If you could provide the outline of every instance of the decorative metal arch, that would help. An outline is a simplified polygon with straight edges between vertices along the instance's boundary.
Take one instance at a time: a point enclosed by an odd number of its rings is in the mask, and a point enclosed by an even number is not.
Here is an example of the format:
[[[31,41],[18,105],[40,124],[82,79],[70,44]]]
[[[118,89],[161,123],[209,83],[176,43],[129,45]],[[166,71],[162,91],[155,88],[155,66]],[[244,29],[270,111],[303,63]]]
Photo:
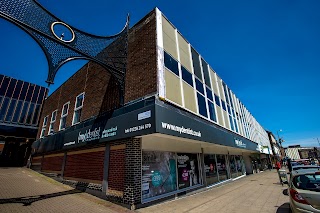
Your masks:
[[[112,36],[98,36],[87,33],[77,29],[67,24],[52,14],[35,0],[0,0],[0,16],[18,26],[34,38],[34,40],[40,45],[46,56],[49,68],[47,80],[46,81],[49,85],[53,83],[57,72],[60,67],[67,62],[76,59],[87,59],[96,62],[105,68],[116,78],[122,92],[123,94],[127,59],[127,55],[129,20],[129,15],[127,16],[127,20],[125,25],[121,32]],[[61,37],[57,36],[53,29],[56,24],[64,25],[71,33],[73,37],[69,40],[65,40]]]

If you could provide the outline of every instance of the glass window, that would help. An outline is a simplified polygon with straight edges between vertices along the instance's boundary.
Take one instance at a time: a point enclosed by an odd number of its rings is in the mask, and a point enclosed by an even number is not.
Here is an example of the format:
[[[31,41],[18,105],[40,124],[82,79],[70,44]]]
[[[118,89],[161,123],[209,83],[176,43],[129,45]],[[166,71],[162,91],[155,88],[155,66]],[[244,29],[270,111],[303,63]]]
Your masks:
[[[169,53],[164,52],[164,62],[166,67],[178,76],[179,76],[178,62],[168,54]]]
[[[225,95],[225,98],[228,104],[229,104],[229,100],[227,96],[228,95],[227,91],[227,87],[225,83],[223,82],[222,82]]]
[[[78,95],[76,99],[76,102],[74,112],[73,118],[72,125],[79,123],[81,119],[81,114],[83,105],[84,97],[84,93],[83,93],[79,95]]]
[[[38,104],[42,104],[42,102],[45,97],[45,92],[47,91],[46,88],[42,87],[40,91],[39,98],[38,96],[37,102]]]
[[[40,104],[37,104],[34,111],[34,116],[33,117],[32,124],[35,125],[37,124],[40,110]]]
[[[191,46],[191,51],[193,63],[194,72],[197,77],[202,81],[202,75],[201,68],[200,64],[199,55]]]
[[[10,104],[5,120],[7,122],[11,122],[13,115],[14,110],[17,102],[17,100],[13,99],[12,99],[10,103]]]
[[[34,103],[30,103],[30,106],[27,114],[26,121],[27,124],[31,124],[32,118],[32,117],[34,110],[35,104]]]
[[[197,154],[183,153],[178,153],[177,156],[178,177],[178,188],[181,189],[185,188],[199,184],[199,176],[198,163]]]
[[[26,119],[26,114],[29,106],[29,102],[24,102],[24,103],[20,117],[19,122],[20,123],[24,123],[25,117]]]
[[[224,101],[222,100],[221,99],[221,104],[224,111],[226,111],[226,105]]]
[[[212,92],[207,86],[206,88],[207,98],[211,100],[212,101],[213,101],[213,97]]]
[[[35,87],[31,101],[31,102],[36,103],[37,101],[37,100],[39,93],[40,87],[36,85],[35,86]]]
[[[49,134],[53,134],[54,132],[54,124],[56,120],[57,110],[56,110],[52,112],[50,124],[49,129]]]
[[[32,96],[35,86],[36,85],[31,85],[31,83],[28,89],[27,96],[26,94],[26,99],[24,100],[28,101],[31,101]]]
[[[181,65],[182,75],[182,79],[187,83],[193,87],[193,83],[192,74],[188,71],[182,66]]]
[[[24,81],[21,92],[19,99],[22,100],[24,100],[26,98],[26,94],[29,86],[29,83],[25,82]]]
[[[208,65],[203,59],[201,59],[202,61],[202,67],[204,76],[205,84],[209,87],[211,87],[211,82],[209,74]]]
[[[14,113],[12,121],[13,123],[17,123],[19,119],[22,107],[22,105],[23,101],[19,100],[21,101],[18,101],[15,112]]]
[[[5,99],[4,97],[4,100],[0,110],[0,119],[1,121],[5,119],[4,118],[6,114],[8,107],[10,99],[6,97]]]
[[[8,86],[10,79],[9,77],[4,77],[4,78],[1,85],[0,91],[0,95],[3,96],[4,96],[8,87]]]
[[[218,121],[216,120],[215,109],[214,104],[210,101],[208,99],[208,104],[210,116],[210,119],[214,121]]]
[[[198,103],[199,110],[199,114],[203,115],[203,116],[207,117],[207,113],[206,104],[205,98],[199,93],[197,93]]]
[[[219,106],[221,106],[220,102],[220,98],[215,94],[214,95],[216,104]]]
[[[234,124],[236,133],[237,132],[240,132],[238,130],[238,126],[235,118],[234,120]]]
[[[315,174],[315,173],[313,174],[305,174],[297,176],[294,177],[292,182],[295,187],[299,189],[311,191],[320,192],[320,174]],[[314,197],[316,196],[314,193]]]
[[[230,177],[228,177],[226,161],[225,155],[216,155],[217,162],[217,166],[219,177],[219,181],[227,180]]]
[[[46,127],[48,118],[48,116],[44,117],[44,118],[41,131],[40,138],[43,138],[45,134]]]
[[[61,112],[61,117],[60,121],[59,130],[65,129],[66,125],[66,121],[68,113],[69,105],[69,103],[67,103],[63,105],[62,114]]]
[[[231,126],[231,130],[235,131],[233,130],[235,130],[232,117],[229,115],[229,121]]]
[[[216,162],[215,155],[204,155],[204,168],[206,175],[206,181],[207,185],[210,185],[218,182],[219,181],[218,176]]]
[[[238,155],[236,155],[235,158],[237,171],[239,176],[243,174],[245,174],[245,168],[242,156]]]
[[[142,182],[141,186],[142,198],[143,200],[163,194],[177,190],[177,184],[176,161],[176,157],[175,153],[170,152],[148,151],[142,151]]]
[[[229,114],[231,115],[231,110],[229,105],[227,103],[227,109]]]
[[[23,82],[19,80],[16,85],[13,95],[13,98],[18,99],[18,98],[20,94]]]
[[[204,95],[204,90],[202,82],[200,81],[196,78],[195,77],[196,83],[196,88],[200,93]]]
[[[236,163],[235,159],[233,155],[230,155],[229,158],[229,163],[231,175],[231,178],[236,178],[238,176]]]
[[[17,82],[17,80],[15,79],[11,79],[11,80],[8,87],[6,94],[7,97],[11,98],[14,91],[15,86]]]

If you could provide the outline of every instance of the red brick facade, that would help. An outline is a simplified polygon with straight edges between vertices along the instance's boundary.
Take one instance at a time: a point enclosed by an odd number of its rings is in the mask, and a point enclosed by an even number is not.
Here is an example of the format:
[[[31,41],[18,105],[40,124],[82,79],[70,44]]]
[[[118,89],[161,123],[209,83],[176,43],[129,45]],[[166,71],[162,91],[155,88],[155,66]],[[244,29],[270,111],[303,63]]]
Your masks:
[[[67,118],[66,127],[71,126],[74,112],[76,97],[84,91],[85,97],[80,121],[84,121],[105,111],[119,107],[119,87],[110,73],[101,66],[93,62],[89,62],[78,71],[63,84],[45,100],[40,120],[39,130],[36,138],[40,138],[41,131],[44,117],[48,115],[48,119],[46,127],[45,136],[48,134],[52,112],[57,110],[56,120],[54,124],[54,132],[58,132],[60,121],[62,108],[65,103],[70,102]],[[124,102],[126,103],[148,95],[156,94],[157,90],[157,69],[156,46],[156,22],[155,13],[154,11],[145,18],[130,29],[128,39],[128,54],[127,69],[125,83],[125,87]]]

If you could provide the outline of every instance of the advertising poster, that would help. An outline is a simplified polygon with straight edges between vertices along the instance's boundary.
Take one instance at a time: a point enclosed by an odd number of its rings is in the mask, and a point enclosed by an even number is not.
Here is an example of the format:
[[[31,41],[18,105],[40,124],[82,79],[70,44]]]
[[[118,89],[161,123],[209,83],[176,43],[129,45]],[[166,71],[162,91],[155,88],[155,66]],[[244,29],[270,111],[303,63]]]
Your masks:
[[[176,185],[177,181],[176,174],[176,166],[175,153],[168,152],[148,151],[143,151],[142,156],[143,157],[142,162],[142,183],[141,187],[142,193],[142,200],[149,198],[176,190]]]
[[[178,153],[177,159],[178,173],[178,185],[179,189],[181,189],[185,188],[199,184],[199,174],[198,165],[197,154],[182,153]]]

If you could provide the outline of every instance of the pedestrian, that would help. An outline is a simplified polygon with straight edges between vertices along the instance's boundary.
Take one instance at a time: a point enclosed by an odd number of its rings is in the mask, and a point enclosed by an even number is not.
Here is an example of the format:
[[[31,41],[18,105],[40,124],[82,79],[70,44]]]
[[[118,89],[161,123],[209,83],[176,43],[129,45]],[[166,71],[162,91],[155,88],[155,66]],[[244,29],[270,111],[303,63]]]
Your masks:
[[[276,168],[277,170],[281,169],[281,164],[278,160],[276,163]]]

